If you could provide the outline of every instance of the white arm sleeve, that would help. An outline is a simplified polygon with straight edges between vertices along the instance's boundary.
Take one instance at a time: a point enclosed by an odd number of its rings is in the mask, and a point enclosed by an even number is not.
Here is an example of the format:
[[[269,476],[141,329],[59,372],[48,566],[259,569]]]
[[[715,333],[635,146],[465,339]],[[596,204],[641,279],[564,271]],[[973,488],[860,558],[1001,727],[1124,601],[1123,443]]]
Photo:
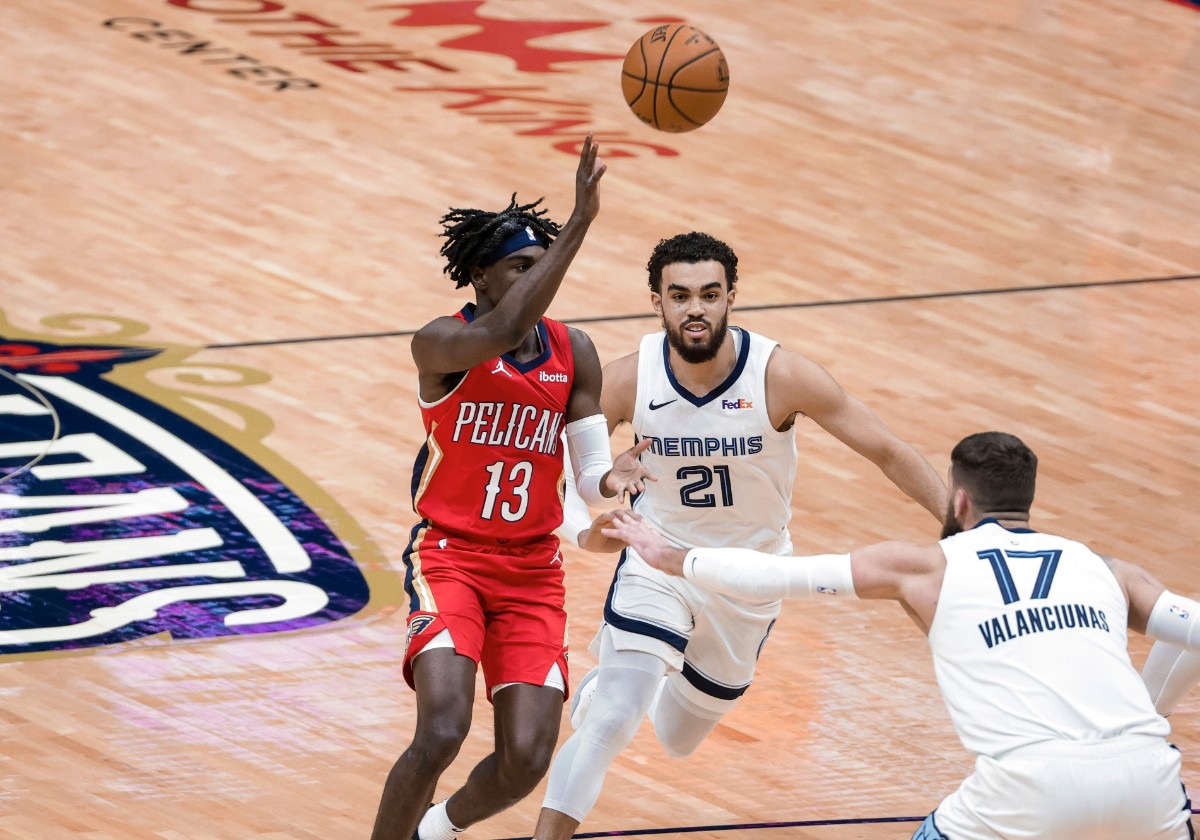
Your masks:
[[[1156,641],[1151,650],[1143,667],[1141,675],[1157,711],[1161,715],[1169,715],[1183,698],[1200,680],[1200,653],[1189,651],[1161,641]]]
[[[613,466],[606,419],[601,413],[574,421],[565,426],[568,444],[569,457],[574,469],[573,477],[580,497],[588,505],[601,506],[608,500],[601,492],[600,481]]]
[[[804,599],[822,595],[856,597],[852,579],[850,555],[820,555],[804,557],[777,556],[739,548],[695,548],[687,553],[683,565],[684,577],[707,589],[748,601],[762,601],[788,598]]]
[[[1164,590],[1156,602],[1148,618],[1146,634],[1152,638],[1191,650],[1200,650],[1200,604],[1193,600]]]
[[[1200,679],[1200,604],[1165,590],[1154,606],[1147,623],[1147,635],[1157,640],[1142,669],[1142,676],[1158,713],[1168,715]]]
[[[568,446],[564,446],[564,470],[565,488],[563,504],[564,523],[556,530],[559,535],[578,547],[578,534],[591,526],[592,518],[589,509],[579,494],[576,484]]]

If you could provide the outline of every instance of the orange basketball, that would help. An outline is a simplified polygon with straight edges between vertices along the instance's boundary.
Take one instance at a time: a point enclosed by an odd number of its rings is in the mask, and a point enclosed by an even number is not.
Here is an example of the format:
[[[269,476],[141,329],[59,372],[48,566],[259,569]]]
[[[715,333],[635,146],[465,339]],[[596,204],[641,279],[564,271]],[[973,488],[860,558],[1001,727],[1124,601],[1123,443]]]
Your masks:
[[[705,124],[717,114],[726,97],[729,79],[728,63],[716,42],[703,32],[687,24],[663,24],[649,31],[633,44],[625,58],[622,69],[622,89],[626,102],[637,117],[654,128],[674,133],[691,131]]]

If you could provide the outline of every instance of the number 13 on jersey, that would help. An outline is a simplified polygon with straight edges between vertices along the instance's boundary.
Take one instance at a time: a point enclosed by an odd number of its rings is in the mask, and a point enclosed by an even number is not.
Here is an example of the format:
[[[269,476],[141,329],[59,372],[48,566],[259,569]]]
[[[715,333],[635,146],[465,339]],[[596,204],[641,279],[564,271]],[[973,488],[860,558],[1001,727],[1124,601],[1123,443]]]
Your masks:
[[[485,468],[490,477],[485,489],[485,497],[480,518],[491,521],[496,511],[498,498],[503,491],[509,497],[498,504],[500,516],[507,522],[517,522],[525,516],[529,503],[529,487],[533,474],[533,465],[528,461],[522,461],[512,464],[506,475],[504,470],[507,465],[505,461],[498,461]]]

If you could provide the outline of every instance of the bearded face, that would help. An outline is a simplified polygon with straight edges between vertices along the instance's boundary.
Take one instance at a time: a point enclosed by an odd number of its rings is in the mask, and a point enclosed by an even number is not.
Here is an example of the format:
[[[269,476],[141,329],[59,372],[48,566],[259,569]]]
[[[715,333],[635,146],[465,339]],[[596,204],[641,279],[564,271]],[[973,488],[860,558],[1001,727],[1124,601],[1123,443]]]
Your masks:
[[[728,334],[728,315],[724,312],[714,324],[705,318],[690,318],[678,326],[671,325],[664,315],[662,322],[670,345],[686,363],[698,364],[710,361],[716,357]]]
[[[728,316],[736,293],[728,288],[724,265],[712,259],[694,263],[678,262],[664,266],[662,272],[662,293],[652,295],[670,346],[681,359],[690,364],[701,364],[714,360],[722,348],[728,333]]]
[[[947,506],[947,510],[943,522],[943,527],[941,532],[940,539],[944,539],[957,534],[964,530],[961,522],[955,514],[954,507],[953,496],[952,494]]]

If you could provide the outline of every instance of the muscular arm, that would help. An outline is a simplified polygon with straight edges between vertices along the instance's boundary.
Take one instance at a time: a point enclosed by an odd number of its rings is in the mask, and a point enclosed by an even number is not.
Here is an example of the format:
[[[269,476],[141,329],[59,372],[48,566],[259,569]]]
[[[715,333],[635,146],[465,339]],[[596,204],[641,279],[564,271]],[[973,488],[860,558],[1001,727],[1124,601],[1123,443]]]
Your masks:
[[[1146,570],[1132,563],[1109,557],[1102,557],[1126,595],[1129,604],[1128,627],[1140,633],[1146,634],[1151,614],[1160,597],[1165,591],[1165,586]]]
[[[854,586],[859,597],[866,599],[886,599],[899,601],[911,618],[927,635],[935,613],[945,572],[945,557],[939,544],[918,544],[896,541],[890,541],[855,550],[851,555]]]
[[[468,323],[452,317],[437,318],[415,334],[412,343],[412,355],[422,378],[464,371],[481,362],[511,350],[532,330],[551,303],[599,208],[598,185],[606,166],[597,157],[597,147],[589,136],[584,144],[576,175],[576,203],[570,218],[543,256],[506,292],[494,308]]]
[[[589,336],[581,330],[569,327],[568,330],[574,358],[574,371],[572,388],[567,407],[566,416],[567,423],[601,414],[602,370],[596,349]]]
[[[740,548],[681,548],[671,543],[647,521],[632,512],[619,511],[603,529],[603,535],[628,543],[648,564],[668,574],[682,576],[707,589],[748,601],[813,598],[824,595],[901,601],[914,621],[927,633],[933,617],[946,563],[939,544],[919,545],[900,542],[886,542],[859,549],[848,555],[823,555],[800,557],[783,557]]]
[[[587,504],[599,505],[605,499],[616,497],[623,501],[626,493],[638,493],[644,489],[644,480],[657,480],[645,470],[638,457],[649,445],[649,441],[641,442],[615,459],[611,458],[607,436],[587,422],[588,418],[599,418],[601,414],[600,396],[603,388],[603,375],[595,348],[589,337],[581,331],[571,328],[570,333],[574,358],[574,381],[567,409],[568,471],[564,508],[566,536],[582,548],[597,552],[617,551],[625,544],[603,538],[600,530],[608,521],[606,514],[591,524]],[[569,424],[582,420],[590,428],[577,434]]]
[[[634,403],[636,396],[636,382],[639,354],[633,353],[609,363],[603,370],[603,385],[601,397],[601,407],[607,420],[610,436],[622,422],[632,422],[634,414]]]
[[[1200,679],[1200,640],[1196,640],[1199,605],[1192,600],[1172,594],[1151,574],[1137,565],[1112,558],[1103,557],[1129,600],[1129,627],[1150,636],[1156,640],[1144,664],[1141,675],[1157,711],[1164,715],[1170,714]]]
[[[768,405],[772,421],[779,428],[784,428],[795,413],[806,415],[844,444],[873,463],[901,490],[942,522],[947,504],[947,495],[944,483],[926,460],[909,444],[893,433],[868,406],[842,388],[824,368],[802,355],[779,349],[772,355],[767,371]]]

